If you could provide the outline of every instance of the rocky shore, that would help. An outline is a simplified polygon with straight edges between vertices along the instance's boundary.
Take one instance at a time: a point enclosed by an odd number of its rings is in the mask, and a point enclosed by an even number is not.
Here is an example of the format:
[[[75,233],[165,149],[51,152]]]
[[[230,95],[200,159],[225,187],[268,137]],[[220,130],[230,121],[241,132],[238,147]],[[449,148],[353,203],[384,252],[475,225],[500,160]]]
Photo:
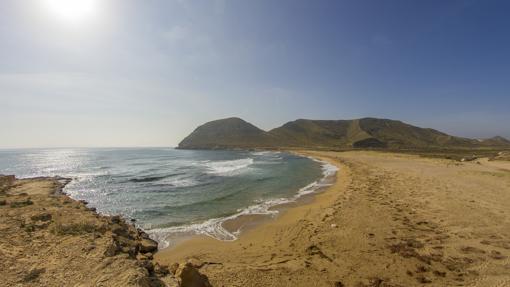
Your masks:
[[[68,179],[56,177],[48,178],[17,179],[13,176],[0,176],[0,267],[0,276],[3,286],[163,286],[210,286],[207,277],[199,273],[192,262],[173,263],[169,266],[153,262],[153,255],[157,250],[157,242],[153,241],[147,234],[118,216],[103,216],[96,213],[95,209],[87,207],[86,203],[74,200],[61,192]]]

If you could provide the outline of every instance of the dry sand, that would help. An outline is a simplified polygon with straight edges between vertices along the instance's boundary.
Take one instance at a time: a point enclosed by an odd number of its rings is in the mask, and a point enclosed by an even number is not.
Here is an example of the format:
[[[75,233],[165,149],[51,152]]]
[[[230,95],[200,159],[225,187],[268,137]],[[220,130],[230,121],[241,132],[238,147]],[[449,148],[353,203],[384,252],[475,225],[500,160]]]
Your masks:
[[[207,237],[194,237],[156,254],[156,261],[166,265],[187,260],[200,267],[200,271],[208,276],[213,286],[464,286],[510,286],[510,166],[510,162],[491,163],[487,161],[460,163],[447,160],[422,158],[417,156],[374,152],[301,152],[339,165],[340,170],[333,186],[321,193],[310,203],[288,209],[275,220],[267,221],[243,233],[237,241],[223,242]]]

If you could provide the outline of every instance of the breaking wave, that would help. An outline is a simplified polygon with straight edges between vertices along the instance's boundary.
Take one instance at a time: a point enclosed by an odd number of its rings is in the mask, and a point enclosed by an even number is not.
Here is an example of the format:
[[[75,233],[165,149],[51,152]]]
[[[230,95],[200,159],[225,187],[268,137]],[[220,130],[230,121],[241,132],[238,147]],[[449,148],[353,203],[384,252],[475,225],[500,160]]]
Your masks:
[[[246,158],[242,159],[233,160],[219,161],[210,161],[202,163],[207,167],[207,173],[220,176],[231,176],[236,175],[240,173],[245,169],[254,163],[253,158]]]
[[[200,223],[186,225],[161,228],[157,228],[146,230],[152,238],[159,242],[160,248],[164,248],[168,247],[170,243],[168,239],[169,235],[179,233],[193,235],[205,235],[219,240],[228,241],[232,241],[237,239],[240,232],[239,230],[231,232],[223,227],[223,223],[244,215],[268,215],[275,216],[280,212],[272,207],[279,205],[294,202],[301,197],[305,195],[314,193],[320,189],[331,185],[331,177],[335,175],[338,170],[337,166],[312,158],[321,164],[322,174],[322,178],[303,187],[292,197],[288,198],[282,198],[270,199],[258,202],[245,208],[241,209],[235,214],[225,217],[217,218],[213,218]],[[243,160],[225,161],[231,163],[236,162],[236,166],[248,167],[254,160],[242,159]]]

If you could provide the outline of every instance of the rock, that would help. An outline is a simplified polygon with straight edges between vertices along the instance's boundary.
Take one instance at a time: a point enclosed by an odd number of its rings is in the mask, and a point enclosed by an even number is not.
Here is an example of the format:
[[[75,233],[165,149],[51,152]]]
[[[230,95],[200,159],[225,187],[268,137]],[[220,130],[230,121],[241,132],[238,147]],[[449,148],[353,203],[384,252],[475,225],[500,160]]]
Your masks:
[[[191,264],[194,267],[199,269],[200,268],[206,264],[202,261],[196,258],[191,258],[187,260],[187,263]]]
[[[52,219],[52,215],[49,213],[43,213],[39,214],[36,215],[32,216],[31,215],[31,220],[36,221],[50,221]]]
[[[428,278],[429,277],[423,276],[419,276],[415,279],[420,283],[427,284],[427,283],[431,283],[433,281]]]
[[[152,261],[148,260],[141,260],[136,263],[139,265],[139,266],[144,268],[150,273],[154,272],[154,269],[155,267]]]
[[[479,158],[475,155],[471,156],[465,157],[461,159],[461,162],[467,162],[476,160]]]
[[[337,228],[338,227],[337,224],[331,224],[331,228]]]
[[[13,184],[15,180],[15,176],[13,175],[0,175],[0,192],[2,192],[8,190]]]
[[[206,275],[201,274],[191,263],[187,263],[177,270],[176,275],[181,287],[212,287]]]
[[[157,262],[154,266],[154,272],[160,276],[165,276],[169,274],[170,274],[170,272],[169,268],[165,265],[161,265],[158,263]]]
[[[26,283],[34,281],[43,273],[47,270],[44,268],[36,268],[29,271],[24,277],[23,275],[22,281]]]
[[[179,263],[174,263],[170,266],[169,270],[171,273],[175,275],[179,267]]]
[[[158,278],[167,285],[164,286],[171,287],[180,287],[178,282],[176,278],[172,276],[165,276],[161,278]]]
[[[149,235],[141,229],[139,228],[135,229],[137,230],[139,236],[144,239],[150,239]]]
[[[121,236],[126,236],[128,232],[127,231],[124,227],[118,224],[114,224],[111,229],[114,234]]]
[[[111,216],[111,222],[119,224],[122,222],[122,218],[120,216],[116,215],[117,216]]]
[[[116,255],[119,250],[119,246],[117,244],[113,239],[107,246],[106,251],[105,249],[104,255],[107,257],[111,257]]]
[[[155,241],[149,238],[145,238],[140,241],[140,252],[143,253],[154,253],[158,248],[158,243]]]
[[[33,204],[33,203],[29,197],[28,199],[20,201],[14,201],[10,202],[10,207],[12,208],[16,208],[28,206]]]

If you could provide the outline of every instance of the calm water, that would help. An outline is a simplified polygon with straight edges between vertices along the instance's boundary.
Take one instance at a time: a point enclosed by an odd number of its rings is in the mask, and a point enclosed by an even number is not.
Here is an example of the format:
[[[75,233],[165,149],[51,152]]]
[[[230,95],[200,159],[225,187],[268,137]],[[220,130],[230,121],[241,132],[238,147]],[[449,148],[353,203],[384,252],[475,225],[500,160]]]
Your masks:
[[[221,239],[235,239],[235,235],[221,228],[221,221],[242,214],[259,214],[276,212],[267,209],[276,204],[291,201],[301,194],[314,191],[319,185],[324,172],[331,172],[331,166],[325,166],[313,160],[284,153],[272,152],[210,151],[190,151],[165,148],[107,149],[46,149],[0,150],[0,174],[14,174],[20,177],[49,176],[58,175],[73,178],[72,182],[65,188],[65,192],[74,198],[86,200],[90,206],[105,214],[120,214],[128,218],[135,218],[138,224],[159,239],[165,234],[173,232],[189,232],[202,233]]]

